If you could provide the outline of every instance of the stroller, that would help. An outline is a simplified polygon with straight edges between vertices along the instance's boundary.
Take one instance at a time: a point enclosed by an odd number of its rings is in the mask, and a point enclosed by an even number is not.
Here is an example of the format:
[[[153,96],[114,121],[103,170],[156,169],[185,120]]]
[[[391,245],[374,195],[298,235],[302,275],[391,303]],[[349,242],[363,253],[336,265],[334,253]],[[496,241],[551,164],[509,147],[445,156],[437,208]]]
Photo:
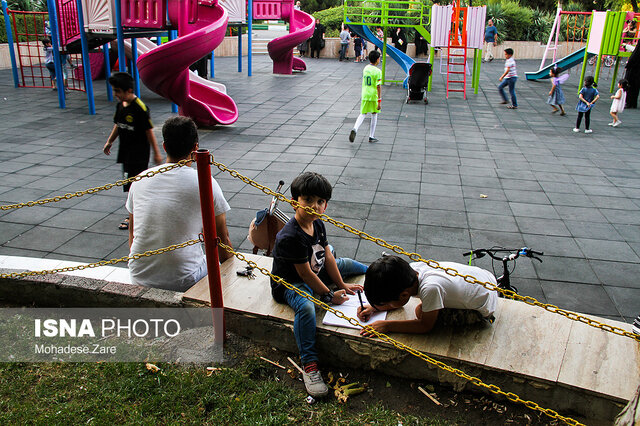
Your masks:
[[[411,100],[424,100],[424,104],[428,104],[428,100],[426,96],[425,90],[427,86],[428,79],[432,72],[432,66],[430,63],[416,62],[411,67],[409,71],[408,90],[408,95],[406,101],[407,105]]]

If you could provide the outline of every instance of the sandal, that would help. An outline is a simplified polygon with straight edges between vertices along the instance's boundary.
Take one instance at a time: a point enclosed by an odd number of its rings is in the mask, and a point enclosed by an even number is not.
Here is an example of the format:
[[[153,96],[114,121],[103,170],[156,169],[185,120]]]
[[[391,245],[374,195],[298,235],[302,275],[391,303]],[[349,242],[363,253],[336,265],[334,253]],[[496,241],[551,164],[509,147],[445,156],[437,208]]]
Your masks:
[[[123,230],[128,230],[129,228],[129,220],[130,219],[126,218],[119,224],[118,229]]]

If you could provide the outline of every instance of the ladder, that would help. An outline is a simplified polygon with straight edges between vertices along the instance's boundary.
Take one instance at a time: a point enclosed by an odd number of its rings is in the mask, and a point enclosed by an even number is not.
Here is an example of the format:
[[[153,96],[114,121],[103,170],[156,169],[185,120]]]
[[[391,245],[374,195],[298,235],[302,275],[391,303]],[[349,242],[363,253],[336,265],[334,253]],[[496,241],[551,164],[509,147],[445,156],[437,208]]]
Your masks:
[[[446,97],[448,100],[449,92],[463,92],[463,97],[466,101],[466,79],[467,51],[466,46],[462,45],[453,46],[450,42],[447,47],[447,62],[446,85]]]
[[[466,80],[467,52],[466,15],[467,7],[460,7],[458,1],[455,1],[452,15],[447,47],[447,70],[446,97],[448,100],[449,92],[462,92],[466,101]]]

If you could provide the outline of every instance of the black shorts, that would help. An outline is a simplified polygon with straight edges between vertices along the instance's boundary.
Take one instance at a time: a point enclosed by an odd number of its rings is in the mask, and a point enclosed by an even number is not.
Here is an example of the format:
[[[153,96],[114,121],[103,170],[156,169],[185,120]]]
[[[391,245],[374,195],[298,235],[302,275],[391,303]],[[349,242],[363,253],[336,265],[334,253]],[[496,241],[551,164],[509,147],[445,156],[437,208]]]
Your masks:
[[[123,171],[125,179],[136,176],[141,173],[148,169],[148,161],[147,163],[143,163],[123,164]],[[128,183],[123,186],[123,192],[128,192],[131,185],[131,183]]]

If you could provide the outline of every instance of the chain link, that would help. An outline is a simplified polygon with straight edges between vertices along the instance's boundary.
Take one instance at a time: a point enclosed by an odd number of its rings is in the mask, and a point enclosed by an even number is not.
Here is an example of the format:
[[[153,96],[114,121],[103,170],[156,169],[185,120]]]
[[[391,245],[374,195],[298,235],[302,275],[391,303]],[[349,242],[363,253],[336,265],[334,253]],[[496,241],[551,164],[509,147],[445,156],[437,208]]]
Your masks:
[[[532,401],[524,400],[517,395],[511,392],[506,392],[496,385],[484,383],[481,379],[470,375],[459,369],[452,367],[402,343],[394,339],[383,333],[379,332],[371,327],[362,325],[357,319],[347,316],[340,311],[321,301],[299,289],[281,278],[272,274],[269,270],[260,266],[255,262],[246,258],[243,254],[234,251],[232,247],[219,242],[218,245],[240,260],[245,262],[251,267],[258,270],[266,276],[283,285],[290,290],[294,291],[299,295],[312,302],[324,310],[332,313],[338,317],[347,321],[358,328],[365,329],[383,341],[424,361],[441,369],[453,374],[470,382],[474,385],[485,389],[494,394],[503,396],[513,402],[522,404],[531,409],[542,413],[552,418],[573,426],[585,426],[572,418],[563,416],[551,409],[544,408]]]
[[[202,242],[202,238],[185,241],[185,242],[171,245],[163,248],[146,251],[142,253],[137,253],[130,256],[125,256],[108,260],[102,260],[97,262],[70,267],[66,267],[48,270],[34,271],[0,274],[0,279],[18,278],[22,278],[31,276],[53,274],[93,268],[114,264],[131,260],[136,260],[144,257],[148,257],[161,254],[179,249]]]
[[[191,162],[193,160],[187,159],[179,162],[166,165],[157,170],[144,173],[127,179],[119,180],[114,183],[110,183],[105,185],[84,190],[44,199],[39,200],[0,206],[0,210],[8,210],[47,204],[53,202],[57,202],[83,196],[87,194],[93,194],[105,190],[109,190],[115,187],[122,186],[146,178],[152,177],[158,174],[164,173],[173,169],[184,166]]]
[[[213,161],[213,165],[222,171],[227,173],[260,190],[264,193],[274,197],[281,201],[291,204],[295,208],[301,208],[326,222],[366,240],[373,242],[382,247],[389,249],[398,254],[404,255],[416,262],[422,262],[435,269],[440,269],[450,276],[462,277],[467,283],[480,285],[491,291],[497,291],[507,298],[523,302],[529,305],[540,307],[550,312],[561,315],[571,320],[583,323],[595,328],[618,335],[630,338],[640,343],[640,336],[616,326],[605,324],[591,318],[569,311],[560,308],[554,305],[540,302],[532,297],[519,295],[513,291],[500,288],[493,283],[480,281],[473,276],[460,274],[456,269],[443,267],[435,260],[425,259],[418,253],[405,251],[401,246],[389,244],[385,240],[372,236],[349,225],[334,219],[324,214],[318,213],[311,208],[301,206],[297,201],[289,199],[281,193],[275,192],[269,188],[245,176],[223,164]]]
[[[339,228],[394,252],[408,257],[413,261],[425,263],[435,269],[441,269],[448,275],[461,277],[468,283],[481,285],[489,290],[498,292],[507,298],[520,301],[532,306],[538,306],[550,312],[561,315],[571,320],[583,323],[610,333],[630,338],[640,343],[640,336],[616,326],[605,324],[591,318],[569,311],[560,308],[554,305],[543,303],[530,296],[522,296],[510,290],[500,288],[493,283],[480,281],[469,275],[463,275],[453,268],[443,268],[437,261],[424,259],[420,254],[413,252],[408,252],[398,245],[392,245],[380,238],[374,237],[349,225],[334,219],[324,214],[319,214],[309,207],[303,207],[297,201],[288,199],[282,194],[275,192],[268,187],[262,185],[221,163],[216,162],[211,155],[211,163],[220,170],[228,173],[233,177],[239,179],[249,185],[261,190],[264,194],[273,196],[279,200],[290,204],[295,208],[300,208]],[[99,192],[157,175],[188,164],[194,160],[190,158],[164,166],[157,170],[149,172],[102,186],[50,198],[26,202],[0,206],[0,210],[16,209],[56,202]],[[110,262],[115,263],[130,259],[127,256],[113,261],[102,261],[97,263],[75,267],[70,270],[92,267],[105,266],[100,262]],[[24,273],[28,275],[40,275],[37,273]]]

